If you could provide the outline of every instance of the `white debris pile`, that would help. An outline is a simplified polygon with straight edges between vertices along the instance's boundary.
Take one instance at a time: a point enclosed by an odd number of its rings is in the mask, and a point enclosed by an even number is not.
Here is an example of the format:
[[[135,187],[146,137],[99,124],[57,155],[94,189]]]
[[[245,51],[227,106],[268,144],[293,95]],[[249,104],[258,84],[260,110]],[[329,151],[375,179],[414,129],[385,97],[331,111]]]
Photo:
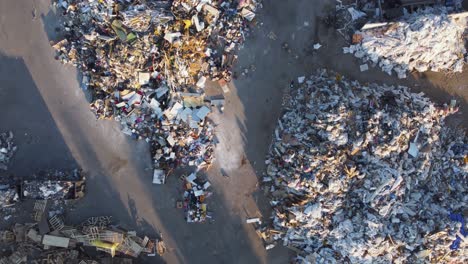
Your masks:
[[[320,70],[298,89],[293,91],[287,100],[285,113],[279,121],[267,161],[267,174],[263,180],[271,195],[271,203],[274,208],[273,223],[274,235],[265,241],[277,240],[298,252],[297,260],[301,263],[414,263],[437,262],[464,263],[468,261],[465,220],[466,216],[468,168],[467,163],[468,147],[467,138],[462,132],[449,130],[444,124],[444,118],[458,109],[454,106],[436,106],[421,94],[410,93],[407,87],[381,86],[376,84],[362,85],[355,81],[348,81],[338,74]]]
[[[461,72],[466,61],[466,52],[464,40],[464,35],[466,34],[467,22],[466,16],[462,16],[448,15],[445,8],[429,8],[427,9],[404,16],[401,21],[378,27],[357,31],[355,35],[362,35],[358,39],[362,38],[362,42],[343,48],[344,53],[350,53],[366,62],[369,62],[375,66],[378,65],[382,70],[390,75],[395,71],[399,78],[406,78],[406,71],[416,71],[420,72],[431,71]]]
[[[0,133],[0,170],[7,170],[8,168],[7,166],[15,152],[16,152],[17,148],[14,144],[13,139],[13,134],[11,131],[9,132]]]

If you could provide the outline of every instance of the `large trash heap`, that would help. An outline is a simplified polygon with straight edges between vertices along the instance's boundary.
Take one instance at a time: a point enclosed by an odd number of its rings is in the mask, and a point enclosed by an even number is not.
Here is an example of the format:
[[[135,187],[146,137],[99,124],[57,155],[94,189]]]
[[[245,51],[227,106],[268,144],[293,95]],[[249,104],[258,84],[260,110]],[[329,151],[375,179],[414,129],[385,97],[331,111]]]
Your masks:
[[[285,100],[285,112],[278,122],[273,141],[267,161],[267,174],[263,180],[271,195],[273,210],[273,228],[264,239],[271,245],[279,241],[298,252],[298,262],[321,263],[464,263],[468,261],[465,220],[467,216],[468,141],[463,132],[454,131],[444,125],[444,118],[457,110],[455,100],[449,105],[437,106],[422,94],[410,93],[407,87],[370,84],[366,85],[347,80],[335,73],[320,70],[308,79]]]
[[[408,71],[423,72],[427,71],[442,72],[462,72],[467,59],[467,52],[465,48],[465,41],[467,34],[468,23],[466,15],[449,15],[444,7],[422,9],[404,16],[398,21],[394,23],[383,23],[379,26],[374,26],[356,31],[353,37],[354,45],[343,48],[344,53],[350,53],[362,60],[380,68],[390,75],[395,72],[399,78],[405,78]]]
[[[208,80],[217,81],[224,86],[231,78],[231,68],[237,57],[235,51],[242,45],[249,30],[247,22],[253,21],[258,4],[255,0],[225,1],[203,0],[141,1],[106,0],[98,1],[56,0],[55,5],[64,18],[63,28],[65,33],[64,39],[53,44],[57,52],[57,59],[77,66],[83,76],[83,87],[92,92],[91,110],[101,119],[115,119],[123,125],[123,132],[137,139],[144,139],[149,142],[155,168],[165,170],[165,175],[161,178],[159,171],[155,172],[159,177],[155,182],[164,183],[166,175],[180,164],[201,167],[209,165],[212,160],[213,127],[207,118],[213,106],[223,107],[223,96],[205,96],[204,89]]]

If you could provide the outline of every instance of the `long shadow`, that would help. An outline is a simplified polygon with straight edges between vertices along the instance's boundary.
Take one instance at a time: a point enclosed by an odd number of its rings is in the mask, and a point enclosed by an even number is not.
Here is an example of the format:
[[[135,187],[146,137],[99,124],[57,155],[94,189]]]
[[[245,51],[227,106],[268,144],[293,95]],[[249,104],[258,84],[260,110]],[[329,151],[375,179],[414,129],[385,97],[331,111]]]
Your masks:
[[[64,140],[36,86],[22,58],[8,57],[0,50],[0,80],[2,84],[0,90],[0,100],[3,110],[0,114],[0,132],[12,131],[14,135],[14,143],[18,149],[8,165],[8,171],[0,171],[0,176],[4,181],[15,180],[21,180],[32,178],[33,174],[43,170],[54,169],[64,170],[77,168],[78,164]],[[30,219],[31,202],[25,201],[16,204],[13,208],[3,209],[1,213],[5,220],[0,222],[0,228],[8,227],[15,222],[22,222]]]
[[[29,176],[41,170],[50,169],[70,169],[75,168],[77,164],[65,142],[35,84],[22,58],[14,58],[6,56],[0,52],[0,81],[2,84],[0,90],[0,100],[3,110],[0,114],[0,131],[12,131],[14,134],[14,143],[17,145],[18,149],[9,165],[9,172],[19,177],[24,178]]]
[[[90,143],[78,126],[71,126],[75,135],[79,140],[78,148],[74,150],[74,154],[81,154],[79,162],[75,159],[63,138],[62,133],[56,124],[22,59],[10,57],[0,54],[0,79],[2,86],[0,99],[5,109],[0,129],[13,131],[15,135],[15,141],[19,148],[12,162],[9,172],[20,179],[25,178],[40,170],[47,169],[71,169],[81,165],[88,176],[88,181],[85,198],[67,204],[71,207],[65,207],[66,223],[77,224],[91,216],[108,215],[112,216],[116,223],[126,223],[130,228],[141,227],[138,234],[143,235],[142,231],[150,237],[155,237],[158,233],[154,227],[148,224],[142,219],[137,220],[134,215],[127,213],[125,206],[120,200],[118,191],[102,174],[106,173],[106,169],[102,167],[99,160]],[[14,221],[19,223],[32,222],[32,202],[20,203],[9,209],[14,209]],[[149,259],[149,263],[166,263],[161,257],[154,257]],[[12,221],[2,221],[0,228],[7,228],[12,225]],[[103,201],[100,207],[92,208],[96,201]],[[74,120],[69,116],[70,125]],[[80,209],[90,207],[90,211]]]
[[[58,117],[63,122],[63,126],[73,135],[74,149],[85,167],[95,170],[88,181],[89,188],[87,196],[83,199],[81,205],[68,215],[71,220],[99,214],[107,214],[119,219],[122,224],[128,228],[147,232],[156,237],[161,231],[169,252],[162,258],[171,263],[259,263],[257,257],[250,247],[245,232],[240,229],[240,219],[231,219],[229,208],[223,198],[223,194],[214,188],[214,195],[207,199],[208,209],[214,213],[214,221],[202,224],[189,224],[184,221],[184,211],[176,208],[176,201],[183,199],[182,181],[178,180],[183,170],[178,171],[169,177],[165,185],[157,186],[151,184],[152,167],[147,143],[140,141],[135,141],[125,136],[118,130],[116,122],[106,121],[97,121],[95,126],[102,127],[102,131],[84,131],[85,127],[77,120],[74,120],[76,113],[70,112],[62,112]],[[55,29],[59,19],[52,11],[43,17],[44,29],[50,40],[57,40],[61,33]],[[148,258],[141,258],[137,263],[155,263],[154,259]],[[111,132],[107,131],[107,127],[112,127]],[[77,109],[81,111],[89,111],[89,109]],[[79,73],[76,80],[80,83]]]

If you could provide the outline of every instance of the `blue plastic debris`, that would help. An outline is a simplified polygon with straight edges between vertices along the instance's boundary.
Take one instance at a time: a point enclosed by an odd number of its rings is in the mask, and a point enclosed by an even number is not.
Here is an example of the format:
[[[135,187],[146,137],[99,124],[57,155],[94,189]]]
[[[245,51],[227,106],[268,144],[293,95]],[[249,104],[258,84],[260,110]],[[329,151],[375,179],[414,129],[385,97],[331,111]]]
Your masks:
[[[453,250],[458,250],[460,246],[461,242],[461,238],[457,235],[455,240],[454,240],[450,246],[450,249]]]
[[[464,225],[466,224],[465,220],[461,214],[450,213],[449,215],[449,219],[453,221],[459,222],[461,223],[460,232],[465,238],[467,234],[466,226]],[[457,234],[455,239],[450,246],[450,249],[453,250],[458,250],[461,244],[461,239]]]
[[[466,224],[465,220],[461,214],[450,213],[449,216],[450,220],[454,221],[459,222],[461,223],[460,232],[462,235],[466,237],[468,233],[466,229]]]

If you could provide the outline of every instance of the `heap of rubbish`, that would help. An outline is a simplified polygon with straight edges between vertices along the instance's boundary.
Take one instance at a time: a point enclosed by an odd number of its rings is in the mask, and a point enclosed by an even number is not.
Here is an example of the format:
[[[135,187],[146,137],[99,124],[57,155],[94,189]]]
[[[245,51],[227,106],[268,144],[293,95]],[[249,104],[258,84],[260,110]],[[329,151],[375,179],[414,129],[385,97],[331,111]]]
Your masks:
[[[9,132],[0,133],[0,170],[7,170],[8,168],[7,166],[15,152],[16,152],[17,148],[13,141],[13,134],[11,131]]]
[[[59,215],[54,214],[50,217],[43,216],[39,223],[21,224],[17,223],[9,230],[0,230],[0,241],[2,245],[10,245],[11,251],[9,255],[0,259],[0,263],[78,263],[82,264],[103,263],[107,256],[113,257],[112,263],[133,263],[132,259],[127,257],[137,258],[141,255],[153,256],[165,254],[166,248],[162,239],[151,239],[146,236],[142,238],[138,236],[135,231],[128,231],[111,223],[111,217],[105,216],[90,218],[78,226],[65,225],[63,218]]]
[[[175,168],[181,165],[195,166],[199,168],[209,165],[212,161],[214,127],[207,117],[211,112],[213,106],[222,107],[224,103],[224,95],[205,96],[205,86],[212,81],[216,81],[227,89],[226,83],[231,79],[232,67],[237,58],[236,50],[242,46],[246,36],[249,32],[249,24],[255,17],[255,10],[261,5],[254,0],[235,0],[216,1],[212,0],[132,1],[115,0],[93,1],[57,0],[54,7],[62,14],[65,20],[63,24],[64,38],[53,44],[59,60],[76,66],[83,75],[82,87],[92,93],[91,109],[99,119],[113,119],[121,123],[123,132],[136,139],[144,139],[150,143],[150,150],[154,162],[156,183],[164,183],[167,175]],[[162,168],[164,175],[159,174]]]
[[[458,111],[456,101],[452,100],[450,105],[435,105],[422,94],[411,93],[407,87],[370,84],[363,85],[355,81],[350,81],[335,73],[320,69],[314,76],[300,79],[301,87],[292,91],[285,101],[285,112],[278,122],[267,161],[267,171],[263,181],[271,196],[271,204],[274,209],[272,230],[259,230],[269,249],[279,242],[296,251],[298,263],[468,263],[466,218],[468,169],[468,139],[463,131],[454,130],[444,125],[444,119],[450,114]]]
[[[29,180],[29,179],[20,181],[9,179],[3,179],[0,182],[0,209],[3,208],[12,206],[16,203],[23,200],[75,200],[83,197],[85,193],[86,179],[82,171],[78,169],[72,170],[53,170],[40,172],[33,175],[33,179]]]
[[[454,14],[448,14],[445,7],[423,9],[413,13],[404,15],[399,22],[391,23],[375,23],[367,24],[353,35],[353,45],[343,48],[344,53],[349,53],[360,59],[365,63],[377,66],[390,75],[395,72],[399,78],[405,78],[408,71],[423,72],[427,71],[442,72],[462,72],[463,68],[467,61],[467,52],[465,48],[465,41],[468,31],[468,13]],[[366,70],[368,66],[364,64],[362,69]]]
[[[196,173],[192,173],[187,177],[185,178],[185,182],[184,189],[185,187],[184,197],[184,201],[183,206],[186,213],[186,219],[188,223],[197,222],[205,222],[205,220],[211,218],[211,216],[207,210],[207,206],[204,200],[209,197],[213,193],[206,191],[211,185],[209,181],[205,181],[197,177]]]

